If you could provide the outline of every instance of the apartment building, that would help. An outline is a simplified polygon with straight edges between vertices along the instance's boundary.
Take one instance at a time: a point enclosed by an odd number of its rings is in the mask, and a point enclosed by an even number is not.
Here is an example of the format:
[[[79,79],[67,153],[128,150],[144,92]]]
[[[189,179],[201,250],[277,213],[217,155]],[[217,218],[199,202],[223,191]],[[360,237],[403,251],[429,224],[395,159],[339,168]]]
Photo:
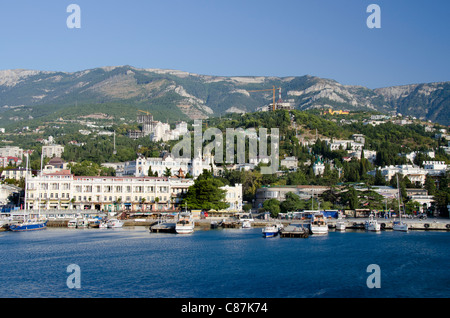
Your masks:
[[[51,158],[56,157],[60,158],[62,155],[64,151],[64,146],[55,144],[51,145],[47,145],[42,147],[42,152],[44,157],[48,157]]]

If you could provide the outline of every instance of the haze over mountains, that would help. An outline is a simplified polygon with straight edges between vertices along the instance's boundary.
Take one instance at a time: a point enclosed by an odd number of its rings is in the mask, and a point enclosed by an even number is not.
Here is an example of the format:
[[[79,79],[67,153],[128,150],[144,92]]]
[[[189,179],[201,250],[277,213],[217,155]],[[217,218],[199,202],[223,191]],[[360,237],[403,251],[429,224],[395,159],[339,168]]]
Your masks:
[[[149,111],[159,120],[195,119],[221,115],[230,112],[253,112],[259,107],[272,103],[273,91],[248,92],[252,90],[261,90],[281,87],[282,100],[292,100],[296,109],[327,108],[347,110],[371,110],[387,113],[400,113],[450,126],[450,82],[422,83],[374,89],[359,86],[343,85],[331,79],[326,79],[308,75],[287,77],[241,76],[234,77],[201,75],[175,70],[151,69],[140,69],[129,66],[98,67],[73,73],[30,70],[0,70],[0,125],[32,119],[86,115],[95,109],[113,116],[135,118],[137,109]],[[277,101],[279,91],[275,93]]]

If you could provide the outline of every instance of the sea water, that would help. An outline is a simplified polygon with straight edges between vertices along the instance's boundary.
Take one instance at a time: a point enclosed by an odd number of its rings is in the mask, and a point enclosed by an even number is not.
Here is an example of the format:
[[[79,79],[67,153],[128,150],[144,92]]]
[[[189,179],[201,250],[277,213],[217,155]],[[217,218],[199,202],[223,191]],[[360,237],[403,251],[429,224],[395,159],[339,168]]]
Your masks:
[[[151,233],[147,227],[126,227],[118,229],[79,229],[53,228],[32,232],[0,232],[0,298],[50,298],[57,297],[84,298],[319,298],[391,298],[395,297],[414,298],[447,298],[450,294],[450,232],[418,231],[403,232],[383,231],[378,233],[361,231],[333,232],[319,236],[312,235],[308,238],[262,238],[261,228],[198,230],[189,235]],[[377,286],[371,285],[374,273],[368,270],[373,263],[378,267]],[[75,273],[69,269],[77,267],[78,286],[69,283]]]

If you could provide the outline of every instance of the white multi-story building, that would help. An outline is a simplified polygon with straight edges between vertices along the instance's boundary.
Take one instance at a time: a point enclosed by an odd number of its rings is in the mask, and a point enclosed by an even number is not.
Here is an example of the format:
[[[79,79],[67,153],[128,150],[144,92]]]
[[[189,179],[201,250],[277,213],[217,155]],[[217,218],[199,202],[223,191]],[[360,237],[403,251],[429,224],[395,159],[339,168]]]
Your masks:
[[[368,160],[369,162],[374,163],[376,159],[376,156],[377,152],[373,150],[367,150],[363,149],[365,150],[360,151],[356,151],[349,153],[350,158],[351,157],[356,157],[359,161],[361,158],[362,151],[364,152],[364,158]]]
[[[44,157],[48,157],[51,158],[56,157],[60,158],[62,155],[64,151],[64,146],[55,144],[51,145],[47,145],[42,147],[42,152]]]
[[[23,149],[20,148],[16,146],[8,146],[0,148],[0,157],[17,157],[21,159],[23,158]]]
[[[364,148],[364,143],[353,141],[355,140],[336,140],[332,141],[326,141],[329,146],[331,151],[342,149],[345,150],[359,151]]]
[[[236,184],[232,186],[227,185],[219,188],[225,190],[226,190],[226,195],[225,199],[228,204],[229,202],[229,207],[226,209],[229,211],[234,211],[238,212],[242,211],[243,203],[243,199],[242,184]]]
[[[182,200],[182,196],[194,183],[192,179],[188,179],[165,177],[137,177],[75,176],[66,170],[29,178],[27,185],[27,205],[29,209],[38,210],[39,201],[42,209],[63,209],[118,210],[127,209],[135,210],[145,204],[148,210],[170,209],[178,206]]]
[[[404,176],[407,176],[410,181],[414,183],[418,183],[422,185],[425,183],[427,172],[423,169],[417,166],[413,165],[398,165],[394,166],[392,165],[390,166],[386,166],[380,169],[382,176],[384,176],[386,181],[390,181],[392,177],[393,177],[398,173]],[[375,175],[376,170],[372,170],[374,171],[367,172],[372,175]]]
[[[296,171],[298,167],[298,159],[294,156],[290,156],[292,157],[287,157],[281,160],[280,161],[280,165],[281,167],[285,167],[290,170]]]
[[[448,170],[448,165],[443,161],[425,161],[423,162],[424,170],[426,170],[428,174],[435,175],[439,175],[443,173]]]
[[[123,168],[122,176],[148,176],[149,168],[159,176],[164,176],[166,169],[170,169],[172,176],[179,176],[180,173],[185,176],[189,173],[192,177],[197,178],[203,171],[205,169],[209,171],[215,167],[214,162],[214,157],[206,154],[203,159],[197,156],[193,159],[187,158],[175,158],[170,154],[163,157],[158,157],[148,158],[140,157],[133,161],[125,162]],[[118,170],[115,175],[119,175]]]
[[[170,132],[170,125],[166,123],[158,122],[156,122],[150,135],[151,140],[155,142],[161,141],[165,141],[169,140]]]

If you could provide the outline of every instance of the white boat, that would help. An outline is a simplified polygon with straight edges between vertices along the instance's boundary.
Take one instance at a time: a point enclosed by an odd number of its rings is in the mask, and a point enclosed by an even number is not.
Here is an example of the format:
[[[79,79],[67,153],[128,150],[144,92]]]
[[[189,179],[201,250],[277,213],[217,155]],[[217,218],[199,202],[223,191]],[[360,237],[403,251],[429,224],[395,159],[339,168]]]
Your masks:
[[[265,226],[262,230],[263,237],[273,237],[277,236],[283,227],[282,224],[278,224],[269,224]]]
[[[326,220],[323,214],[318,213],[320,214],[312,215],[310,225],[310,229],[313,235],[314,234],[327,234],[328,232],[328,225]]]
[[[124,222],[120,220],[116,219],[110,219],[109,221],[108,219],[107,226],[109,228],[121,228],[123,226]]]
[[[393,224],[393,230],[396,231],[400,231],[407,232],[408,230],[408,224],[402,221],[401,215],[400,204],[401,196],[400,191],[398,177],[398,173],[397,175],[397,180],[398,196],[399,214],[399,221],[394,221]]]
[[[371,214],[368,221],[365,222],[365,226],[366,230],[370,231],[374,231],[376,232],[381,231],[381,226],[378,222],[378,221],[374,219],[373,215]]]
[[[249,220],[245,220],[243,221],[242,222],[242,228],[251,228],[252,226],[250,221]]]
[[[76,219],[73,219],[69,220],[67,225],[69,229],[70,228],[77,228],[78,220]]]
[[[345,231],[346,229],[346,224],[342,217],[342,213],[340,212],[339,212],[337,221],[336,222],[335,230],[338,231]]]
[[[88,228],[89,226],[89,224],[88,219],[84,218],[80,219],[78,221],[77,227],[80,228]]]
[[[408,224],[404,222],[400,221],[394,221],[393,224],[393,230],[398,231],[402,231],[407,232],[408,230]]]
[[[29,171],[28,167],[29,161],[29,155],[26,159],[25,182],[25,186],[24,207],[23,222],[16,224],[11,224],[8,229],[14,232],[29,231],[37,230],[46,229],[48,220],[41,217],[40,210],[39,206],[38,213],[39,215],[37,219],[32,219],[26,220],[26,216],[28,213],[27,195],[28,183],[27,183],[29,175]]]
[[[104,221],[100,223],[99,228],[103,229],[107,229],[108,227],[108,223]]]
[[[185,215],[181,216],[176,223],[175,228],[176,233],[181,234],[189,234],[194,232],[195,223],[192,219],[190,215]]]

